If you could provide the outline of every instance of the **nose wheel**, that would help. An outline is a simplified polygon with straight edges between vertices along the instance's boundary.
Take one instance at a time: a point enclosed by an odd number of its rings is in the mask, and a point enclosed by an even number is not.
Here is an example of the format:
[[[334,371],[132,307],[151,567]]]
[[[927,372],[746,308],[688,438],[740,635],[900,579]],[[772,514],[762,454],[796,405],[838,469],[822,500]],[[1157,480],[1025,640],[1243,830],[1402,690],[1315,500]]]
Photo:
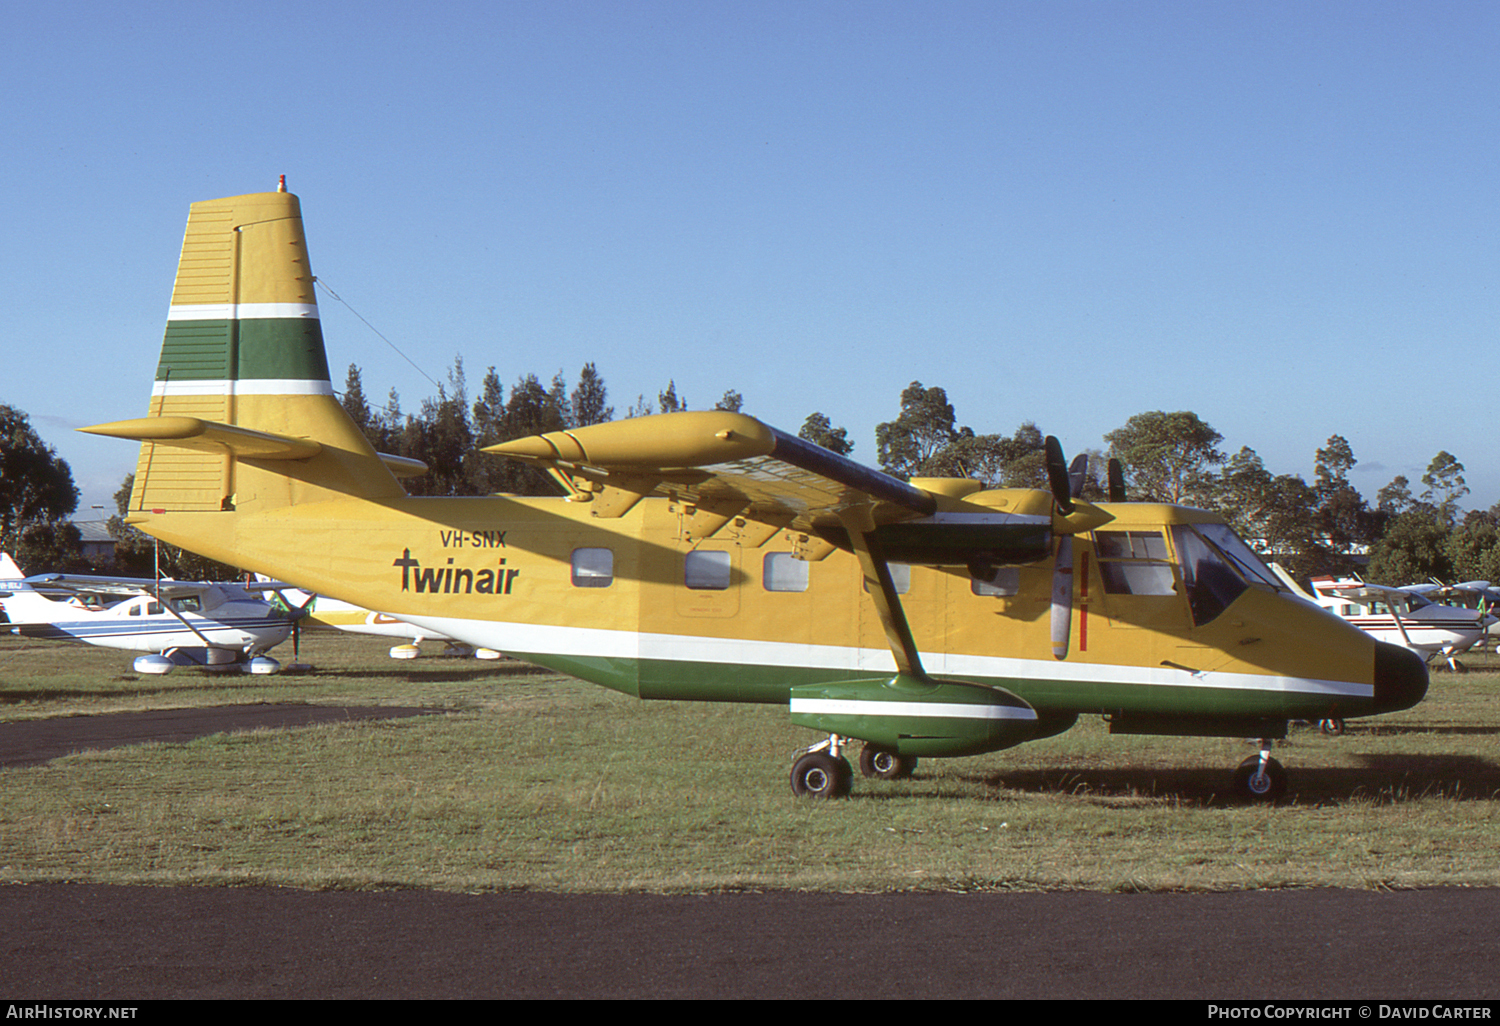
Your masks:
[[[1270,742],[1263,740],[1260,754],[1245,759],[1236,769],[1233,776],[1233,788],[1236,795],[1242,799],[1254,802],[1275,802],[1285,795],[1288,779],[1287,772],[1278,761],[1270,756]]]

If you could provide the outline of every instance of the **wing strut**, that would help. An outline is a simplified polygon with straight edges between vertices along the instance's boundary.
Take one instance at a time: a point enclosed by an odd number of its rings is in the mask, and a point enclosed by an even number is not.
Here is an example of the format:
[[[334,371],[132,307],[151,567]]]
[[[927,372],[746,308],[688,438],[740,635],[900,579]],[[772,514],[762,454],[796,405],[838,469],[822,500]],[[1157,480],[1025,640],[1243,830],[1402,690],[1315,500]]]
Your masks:
[[[838,513],[847,533],[862,570],[867,590],[875,606],[885,631],[900,675],[927,680],[913,636],[893,582],[883,548],[875,532],[875,526],[869,505],[842,509]]]
[[[225,647],[214,644],[194,626],[176,609],[157,592],[155,596],[162,606],[183,624],[186,628],[200,639],[207,648],[213,649],[217,648],[221,649]]]

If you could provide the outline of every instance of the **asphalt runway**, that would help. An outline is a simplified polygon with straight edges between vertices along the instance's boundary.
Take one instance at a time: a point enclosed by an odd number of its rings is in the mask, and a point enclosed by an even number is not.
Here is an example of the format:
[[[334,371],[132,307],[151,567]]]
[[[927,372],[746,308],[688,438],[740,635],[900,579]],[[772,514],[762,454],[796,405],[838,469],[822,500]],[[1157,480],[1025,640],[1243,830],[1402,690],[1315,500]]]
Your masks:
[[[314,892],[268,888],[163,888],[51,884],[0,886],[0,999],[12,1001],[261,998],[894,998],[1488,1001],[1500,993],[1500,891],[1458,889],[1403,892],[1280,891],[1209,894],[886,894],[576,895],[528,893]],[[237,713],[200,709],[196,727],[175,713],[168,736],[145,738],[147,722],[95,717],[35,722],[35,751],[26,754],[28,723],[0,725],[0,751],[9,764],[54,757],[63,726],[94,733],[66,750],[245,728],[243,716],[280,717],[283,727],[318,708],[250,706]],[[342,719],[391,711],[333,710]]]

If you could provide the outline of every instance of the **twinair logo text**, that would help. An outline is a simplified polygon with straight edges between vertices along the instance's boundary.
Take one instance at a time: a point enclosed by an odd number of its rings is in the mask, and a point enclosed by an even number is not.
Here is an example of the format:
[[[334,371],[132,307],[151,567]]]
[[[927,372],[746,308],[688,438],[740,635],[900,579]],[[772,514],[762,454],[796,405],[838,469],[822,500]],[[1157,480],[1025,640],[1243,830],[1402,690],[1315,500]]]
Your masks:
[[[454,566],[454,558],[449,557],[445,566],[425,567],[407,550],[392,565],[401,569],[401,591],[406,592],[449,595],[459,594],[510,595],[515,578],[522,572],[517,568],[506,568],[506,558],[500,558],[495,568],[477,568]]]

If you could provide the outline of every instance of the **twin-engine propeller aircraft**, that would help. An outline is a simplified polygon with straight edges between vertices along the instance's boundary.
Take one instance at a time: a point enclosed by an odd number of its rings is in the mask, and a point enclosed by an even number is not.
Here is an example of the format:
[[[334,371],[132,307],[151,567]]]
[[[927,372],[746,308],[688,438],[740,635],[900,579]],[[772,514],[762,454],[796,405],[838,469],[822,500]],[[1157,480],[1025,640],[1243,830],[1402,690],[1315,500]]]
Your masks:
[[[276,672],[281,664],[263,653],[286,639],[293,623],[267,601],[238,584],[59,574],[24,576],[9,554],[0,553],[0,603],[15,633],[29,637],[79,641],[98,646],[148,653],[134,659],[135,672],[164,675],[180,665],[268,674]],[[263,591],[286,587],[278,581],[254,587]]]
[[[1320,576],[1310,579],[1311,594],[1298,587],[1280,566],[1274,567],[1280,577],[1294,592],[1326,609],[1382,641],[1406,647],[1429,662],[1439,657],[1456,670],[1456,656],[1472,648],[1498,619],[1485,608],[1441,604],[1434,599],[1449,593],[1485,592],[1489,582],[1477,581],[1449,587],[1433,584],[1394,587],[1367,583],[1357,577]]]
[[[297,198],[282,191],[192,204],[148,417],[86,429],[142,442],[128,521],[163,540],[642,698],[786,704],[793,723],[826,735],[792,765],[793,792],[824,797],[847,794],[853,775],[844,750],[862,740],[861,768],[868,777],[903,777],[919,759],[988,753],[1067,730],[1081,713],[1104,713],[1113,732],[1262,738],[1261,751],[1236,770],[1236,785],[1253,798],[1278,796],[1287,778],[1269,752],[1291,719],[1363,716],[1411,707],[1429,683],[1423,661],[1293,597],[1218,515],[1170,505],[1080,502],[1055,442],[1048,445],[1052,490],[987,490],[967,479],[900,481],[734,412],[688,412],[620,421],[507,442],[487,451],[546,468],[567,493],[560,497],[410,497],[333,396]]]

